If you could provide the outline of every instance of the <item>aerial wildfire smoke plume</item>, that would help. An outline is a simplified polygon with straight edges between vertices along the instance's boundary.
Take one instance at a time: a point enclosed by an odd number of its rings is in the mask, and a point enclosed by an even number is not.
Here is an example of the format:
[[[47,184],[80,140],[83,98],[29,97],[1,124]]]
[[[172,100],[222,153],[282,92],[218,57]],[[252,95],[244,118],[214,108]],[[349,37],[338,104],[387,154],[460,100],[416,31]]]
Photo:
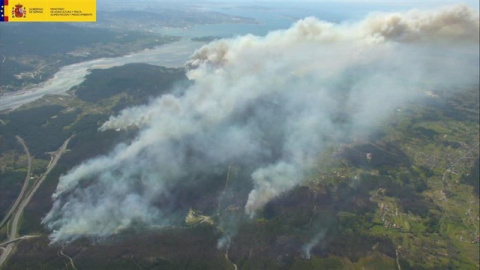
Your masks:
[[[314,235],[314,237],[307,243],[302,247],[303,255],[305,259],[310,259],[311,257],[311,251],[325,236],[327,232],[327,231],[325,228]]]
[[[358,22],[335,24],[309,17],[298,21],[290,29],[274,31],[263,37],[249,35],[212,42],[197,50],[187,64],[187,76],[193,83],[178,95],[164,95],[146,105],[126,109],[103,124],[100,130],[138,128],[138,134],[132,142],[118,145],[111,153],[85,161],[61,177],[54,197],[54,206],[43,221],[52,231],[51,242],[67,242],[82,236],[106,236],[137,224],[149,226],[163,226],[169,223],[169,212],[164,209],[165,202],[173,199],[170,191],[182,183],[203,180],[200,176],[220,167],[226,169],[231,164],[248,168],[251,176],[240,180],[253,187],[244,200],[245,216],[253,217],[272,199],[302,183],[308,170],[313,166],[325,147],[341,138],[352,138],[356,134],[368,134],[389,118],[395,109],[410,100],[423,97],[426,91],[457,89],[478,84],[479,70],[479,15],[477,10],[460,5],[430,11],[413,10],[403,13],[375,13]]]

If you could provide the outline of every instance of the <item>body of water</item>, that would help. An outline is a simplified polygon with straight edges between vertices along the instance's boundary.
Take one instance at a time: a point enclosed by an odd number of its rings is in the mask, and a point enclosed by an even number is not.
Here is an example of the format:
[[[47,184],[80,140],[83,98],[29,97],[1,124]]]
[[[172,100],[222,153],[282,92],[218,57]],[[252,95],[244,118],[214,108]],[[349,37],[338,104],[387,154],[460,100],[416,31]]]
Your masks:
[[[169,67],[182,67],[196,49],[202,46],[202,43],[189,41],[191,39],[182,39],[182,40],[142,51],[123,56],[111,58],[101,58],[78,63],[62,67],[52,78],[42,83],[20,91],[4,95],[0,97],[0,111],[14,109],[20,106],[34,101],[42,97],[47,94],[63,94],[72,87],[81,83],[92,69],[104,69],[131,63],[144,63]]]
[[[196,37],[212,36],[221,37],[230,37],[248,34],[259,35],[264,35],[273,30],[286,29],[299,19],[311,16],[330,22],[340,22],[346,20],[360,20],[372,10],[385,11],[409,9],[409,5],[372,5],[349,3],[316,3],[305,4],[287,3],[271,5],[241,4],[220,3],[216,5],[201,6],[198,8],[207,11],[217,12],[233,16],[240,16],[255,19],[257,23],[253,24],[240,23],[236,24],[229,23],[225,24],[199,25],[186,28],[166,28],[152,29],[152,31],[166,35],[180,36],[184,38],[177,42],[167,44],[151,49],[115,58],[102,58],[69,65],[62,68],[52,78],[45,82],[29,88],[11,94],[7,94],[0,97],[0,111],[13,109],[36,100],[47,94],[63,94],[72,87],[81,83],[92,68],[107,68],[132,63],[145,63],[169,67],[182,67],[196,49],[203,45],[198,42],[192,42],[189,38]]]

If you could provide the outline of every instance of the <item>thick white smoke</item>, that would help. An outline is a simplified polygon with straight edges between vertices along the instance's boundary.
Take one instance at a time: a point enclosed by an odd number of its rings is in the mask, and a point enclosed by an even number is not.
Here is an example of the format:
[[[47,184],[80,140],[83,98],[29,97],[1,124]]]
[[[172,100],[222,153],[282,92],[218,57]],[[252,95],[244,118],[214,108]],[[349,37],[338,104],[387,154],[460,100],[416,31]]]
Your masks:
[[[225,169],[232,163],[251,170],[251,179],[243,179],[246,185],[253,185],[253,189],[245,200],[245,213],[252,216],[269,201],[303,181],[303,173],[312,166],[322,149],[331,142],[360,133],[368,133],[386,119],[395,108],[410,99],[421,96],[426,90],[446,89],[478,84],[479,68],[479,13],[464,6],[454,6],[434,11],[413,11],[395,14],[374,14],[357,23],[334,24],[309,18],[298,21],[290,29],[272,32],[264,37],[250,35],[213,42],[196,51],[188,65],[188,78],[194,82],[181,96],[165,95],[147,105],[124,110],[117,116],[111,117],[100,130],[139,128],[138,137],[129,144],[119,145],[112,153],[85,162],[61,177],[54,199],[54,206],[43,222],[52,230],[51,241],[68,241],[82,235],[107,235],[133,224],[162,225],[168,221],[165,201],[172,200],[171,190],[181,183],[201,180],[201,175],[211,174],[214,168],[221,167]]]

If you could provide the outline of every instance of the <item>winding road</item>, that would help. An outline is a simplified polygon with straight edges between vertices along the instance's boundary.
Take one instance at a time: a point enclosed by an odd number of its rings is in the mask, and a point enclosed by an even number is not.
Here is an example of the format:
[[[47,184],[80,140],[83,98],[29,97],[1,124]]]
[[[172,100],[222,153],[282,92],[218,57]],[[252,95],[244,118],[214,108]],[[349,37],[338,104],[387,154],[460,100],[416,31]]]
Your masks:
[[[238,268],[236,264],[231,261],[228,255],[228,253],[230,248],[231,240],[229,236],[228,238],[228,246],[225,252],[225,255],[224,255],[227,262],[228,262],[233,266],[234,270],[237,270]]]
[[[75,267],[73,259],[69,256],[63,252],[63,248],[57,253],[60,255],[68,259],[70,264],[71,265],[73,269],[77,270],[77,268]]]

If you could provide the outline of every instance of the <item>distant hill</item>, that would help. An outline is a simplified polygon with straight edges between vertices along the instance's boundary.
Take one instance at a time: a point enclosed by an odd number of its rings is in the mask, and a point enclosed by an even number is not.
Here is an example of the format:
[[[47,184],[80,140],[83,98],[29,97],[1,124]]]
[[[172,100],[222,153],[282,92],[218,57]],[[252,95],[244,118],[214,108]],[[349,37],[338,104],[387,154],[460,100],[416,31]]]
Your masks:
[[[0,92],[17,91],[30,84],[44,81],[54,74],[61,66],[96,58],[117,56],[174,41],[179,39],[174,37],[165,37],[158,34],[151,34],[135,31],[116,31],[100,28],[90,28],[61,23],[43,23],[41,24],[0,24]]]

